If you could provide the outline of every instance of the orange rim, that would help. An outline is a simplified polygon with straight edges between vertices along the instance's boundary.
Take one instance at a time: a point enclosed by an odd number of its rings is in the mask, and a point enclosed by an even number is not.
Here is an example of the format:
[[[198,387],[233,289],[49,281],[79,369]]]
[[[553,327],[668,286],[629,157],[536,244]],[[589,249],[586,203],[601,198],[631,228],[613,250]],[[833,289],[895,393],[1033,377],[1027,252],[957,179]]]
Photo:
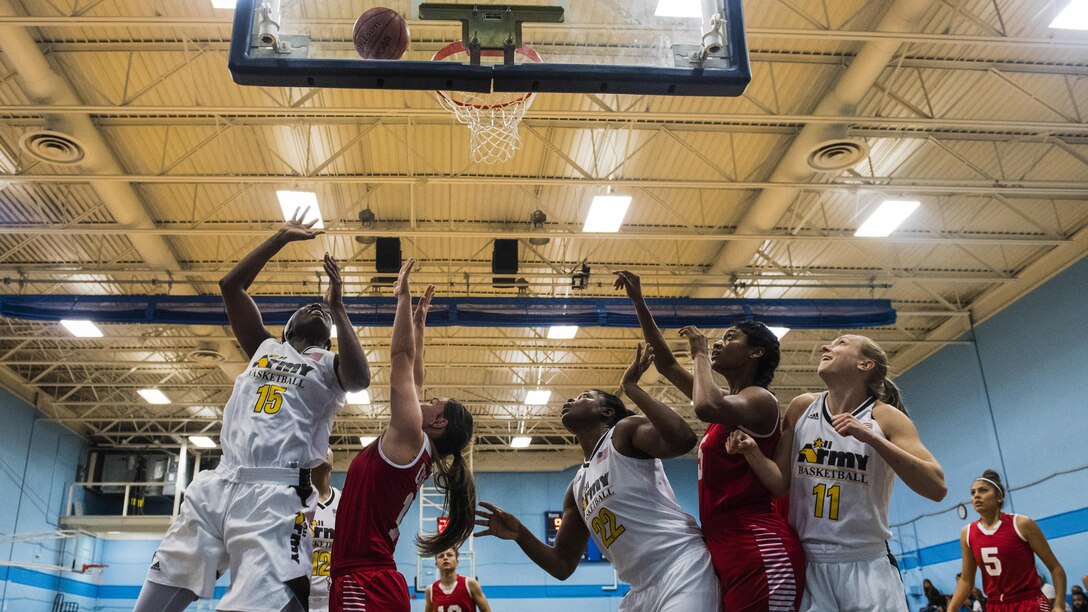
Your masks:
[[[505,103],[489,105],[485,104],[476,104],[465,102],[452,98],[442,90],[437,90],[438,95],[448,102],[461,107],[471,107],[482,110],[497,109],[523,103],[533,96],[535,92],[528,92],[516,99]],[[462,41],[458,40],[441,49],[432,57],[432,61],[442,61],[448,58],[461,53],[468,53],[468,49],[464,45]],[[515,49],[515,53],[534,63],[542,63],[542,58],[530,45],[523,45]],[[499,57],[504,55],[504,51],[485,49],[481,51],[481,56],[492,57]]]

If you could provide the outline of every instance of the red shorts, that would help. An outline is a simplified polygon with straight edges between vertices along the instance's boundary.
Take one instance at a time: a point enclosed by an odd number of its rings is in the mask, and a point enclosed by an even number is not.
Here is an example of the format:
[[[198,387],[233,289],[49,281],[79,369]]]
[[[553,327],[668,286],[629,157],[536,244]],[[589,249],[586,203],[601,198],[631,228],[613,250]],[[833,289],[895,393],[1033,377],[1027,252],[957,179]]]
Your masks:
[[[776,515],[769,516],[755,515],[730,521],[726,527],[708,530],[704,533],[713,564],[721,582],[724,609],[730,612],[762,612],[795,611],[799,608],[804,589],[805,577],[804,555],[798,538],[792,528]]]
[[[410,612],[410,604],[407,584],[402,574],[394,569],[361,569],[351,573],[333,578],[329,603],[331,612]]]
[[[1041,593],[1036,597],[1031,597],[1017,601],[1009,602],[1001,602],[993,598],[988,599],[986,603],[986,608],[987,612],[1050,612],[1051,606],[1048,599]]]

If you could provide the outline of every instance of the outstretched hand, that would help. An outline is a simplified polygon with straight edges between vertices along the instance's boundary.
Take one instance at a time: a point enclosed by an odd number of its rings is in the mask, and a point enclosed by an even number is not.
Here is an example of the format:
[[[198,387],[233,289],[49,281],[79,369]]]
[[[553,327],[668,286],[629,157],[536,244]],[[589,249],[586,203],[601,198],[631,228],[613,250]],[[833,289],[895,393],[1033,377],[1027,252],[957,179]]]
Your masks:
[[[312,229],[318,221],[317,217],[308,223],[303,222],[309,210],[308,206],[304,208],[300,207],[296,209],[291,219],[287,221],[278,228],[278,232],[283,238],[287,242],[306,240],[311,240],[324,233],[324,229]]]
[[[758,450],[758,447],[754,439],[749,435],[739,430],[733,430],[727,438],[725,444],[725,449],[728,454],[746,454]]]
[[[338,266],[333,258],[327,253],[325,253],[323,263],[325,272],[329,279],[329,285],[325,293],[324,300],[327,305],[332,309],[343,308],[343,296],[342,281]]]
[[[416,328],[422,328],[425,324],[431,301],[435,292],[435,286],[432,284],[427,287],[425,292],[417,303],[413,312],[413,323]]]
[[[653,362],[653,348],[648,346],[644,347],[641,342],[637,346],[634,359],[625,372],[621,381],[621,385],[630,385],[637,384],[643,375],[648,369]]]
[[[640,278],[638,275],[626,270],[615,271],[616,279],[614,285],[615,289],[624,288],[629,298],[633,300],[639,300],[643,299]]]
[[[706,337],[701,330],[694,326],[687,326],[679,330],[679,334],[688,339],[690,351],[692,358],[699,354],[704,354],[708,352],[708,342]]]
[[[410,258],[403,263],[394,286],[393,292],[395,297],[407,296],[411,295],[409,280],[410,274],[415,264],[414,258]]]
[[[521,526],[520,521],[513,515],[490,503],[481,501],[479,505],[485,509],[476,509],[476,525],[487,528],[482,531],[475,533],[475,537],[491,535],[506,540],[512,540],[516,538]]]

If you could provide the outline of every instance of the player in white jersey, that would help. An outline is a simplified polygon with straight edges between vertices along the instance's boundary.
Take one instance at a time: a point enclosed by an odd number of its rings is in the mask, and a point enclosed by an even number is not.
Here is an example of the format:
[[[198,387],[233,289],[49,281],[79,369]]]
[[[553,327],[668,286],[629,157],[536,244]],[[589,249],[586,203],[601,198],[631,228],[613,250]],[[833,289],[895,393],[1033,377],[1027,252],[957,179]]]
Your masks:
[[[371,382],[368,364],[344,308],[339,270],[327,253],[323,263],[330,282],[323,304],[311,304],[296,311],[285,326],[282,343],[268,332],[256,304],[246,291],[266,263],[289,242],[314,239],[321,231],[301,222],[307,211],[296,211],[295,217],[243,259],[219,283],[234,335],[250,361],[247,369],[239,376],[225,408],[221,435],[222,459],[216,470],[199,472],[188,487],[180,512],[155,553],[134,612],[171,612],[182,610],[199,597],[211,598],[217,577],[229,566],[232,583],[218,610],[302,611],[307,608],[310,583],[312,538],[308,526],[317,505],[310,481],[310,469],[320,464],[327,452],[332,420],[347,391],[363,390]],[[338,329],[339,354],[330,353],[332,325]]]
[[[310,527],[313,535],[313,559],[310,596],[310,612],[328,612],[331,581],[330,576],[332,543],[335,535],[336,515],[341,496],[339,490],[331,485],[330,479],[334,461],[333,453],[330,448],[324,462],[311,470],[311,478],[318,497],[316,513]]]
[[[565,494],[562,521],[553,546],[546,545],[530,533],[516,517],[484,501],[476,523],[487,528],[476,535],[491,535],[516,541],[530,559],[559,580],[568,578],[577,566],[590,536],[612,563],[620,579],[632,586],[619,608],[623,612],[713,612],[720,609],[720,588],[707,548],[694,518],[679,507],[660,460],[681,455],[693,448],[698,438],[682,417],[638,387],[637,381],[650,364],[650,354],[643,354],[640,346],[635,360],[624,375],[624,391],[646,415],[633,416],[616,396],[594,389],[567,401],[562,410],[562,423],[578,440],[586,459]]]
[[[905,593],[895,560],[888,549],[888,506],[895,474],[915,492],[937,502],[947,494],[942,467],[921,442],[916,429],[906,414],[896,385],[889,379],[887,354],[868,337],[847,334],[822,347],[818,373],[827,386],[826,393],[800,395],[790,403],[780,444],[773,460],[762,455],[750,437],[738,431],[726,442],[729,452],[742,452],[764,485],[776,496],[790,493],[790,521],[800,537],[806,558],[806,587],[800,610],[810,612],[852,611],[863,612],[908,612]]]

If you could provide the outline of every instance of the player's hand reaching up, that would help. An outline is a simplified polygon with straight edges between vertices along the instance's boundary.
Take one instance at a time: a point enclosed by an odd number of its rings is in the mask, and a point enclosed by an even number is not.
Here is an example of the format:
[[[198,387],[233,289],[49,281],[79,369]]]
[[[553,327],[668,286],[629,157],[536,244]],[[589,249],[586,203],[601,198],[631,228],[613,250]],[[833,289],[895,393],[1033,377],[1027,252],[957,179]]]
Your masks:
[[[641,300],[643,297],[639,276],[631,272],[624,270],[614,272],[616,278],[614,286],[615,289],[624,288],[629,298],[633,300]]]
[[[329,285],[325,293],[324,300],[329,307],[334,309],[339,308],[343,308],[343,298],[342,281],[338,266],[333,258],[327,253],[325,253],[323,263],[325,272],[329,279]]]
[[[725,444],[725,449],[728,454],[746,454],[754,451],[758,451],[758,446],[751,436],[739,430],[734,430],[727,438]]]
[[[308,223],[303,222],[309,210],[309,207],[298,207],[294,213],[291,219],[280,226],[277,233],[286,242],[306,240],[311,240],[324,233],[323,229],[312,229],[319,219],[315,218]]]
[[[476,509],[476,525],[487,528],[482,531],[475,533],[475,537],[491,535],[506,540],[512,540],[516,538],[521,528],[521,523],[515,516],[490,503],[482,501],[478,503],[483,509]]]
[[[679,330],[679,334],[688,339],[690,350],[692,357],[700,354],[704,354],[708,352],[708,342],[706,337],[701,330],[694,326],[687,326]]]
[[[621,385],[632,385],[637,384],[642,376],[648,369],[653,361],[653,348],[648,346],[644,348],[642,343],[639,343],[636,350],[634,359],[625,372],[621,381]]]
[[[415,263],[414,258],[410,258],[403,264],[398,276],[398,278],[394,285],[393,293],[395,297],[410,296],[411,294],[409,280],[410,274]]]
[[[416,329],[421,329],[425,324],[431,301],[435,292],[435,287],[433,284],[428,286],[425,292],[417,303],[413,312],[413,323]]]

